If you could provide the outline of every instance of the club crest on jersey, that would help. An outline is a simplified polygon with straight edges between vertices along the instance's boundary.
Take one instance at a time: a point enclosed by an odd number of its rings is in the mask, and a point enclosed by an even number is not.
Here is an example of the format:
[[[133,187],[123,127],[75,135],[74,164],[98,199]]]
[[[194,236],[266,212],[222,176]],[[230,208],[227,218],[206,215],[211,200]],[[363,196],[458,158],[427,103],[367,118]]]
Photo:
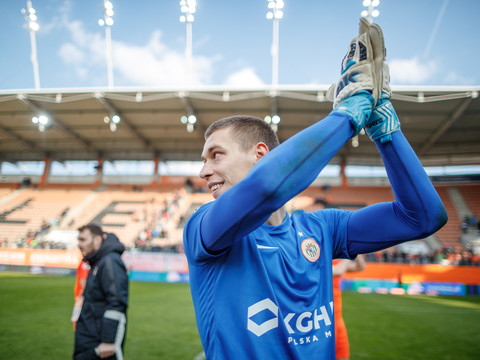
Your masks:
[[[302,253],[306,258],[308,260],[311,262],[315,262],[319,259],[320,255],[320,247],[314,239],[309,238],[302,241],[301,246]]]

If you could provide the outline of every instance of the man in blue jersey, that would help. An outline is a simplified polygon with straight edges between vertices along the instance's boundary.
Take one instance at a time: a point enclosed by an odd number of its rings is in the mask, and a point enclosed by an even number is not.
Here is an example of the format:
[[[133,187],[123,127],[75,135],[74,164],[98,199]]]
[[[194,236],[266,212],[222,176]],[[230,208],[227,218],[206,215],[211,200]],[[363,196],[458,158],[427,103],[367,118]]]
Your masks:
[[[426,237],[439,229],[447,220],[445,208],[418,159],[400,130],[400,124],[389,100],[391,93],[388,81],[388,68],[384,62],[385,52],[380,28],[361,19],[359,36],[353,40],[342,64],[342,77],[330,92],[335,109],[324,119],[295,135],[280,145],[276,135],[263,120],[249,116],[234,116],[217,121],[207,129],[202,157],[205,163],[199,175],[206,180],[215,200],[204,205],[191,216],[184,229],[184,247],[189,265],[191,290],[199,332],[207,359],[335,359],[334,319],[331,263],[334,258],[354,259],[358,254],[376,251],[410,240]],[[309,186],[328,162],[347,141],[365,127],[367,133],[376,144],[382,157],[396,198],[393,202],[376,204],[357,211],[328,209],[311,212],[296,211],[289,215],[283,206],[286,202]]]

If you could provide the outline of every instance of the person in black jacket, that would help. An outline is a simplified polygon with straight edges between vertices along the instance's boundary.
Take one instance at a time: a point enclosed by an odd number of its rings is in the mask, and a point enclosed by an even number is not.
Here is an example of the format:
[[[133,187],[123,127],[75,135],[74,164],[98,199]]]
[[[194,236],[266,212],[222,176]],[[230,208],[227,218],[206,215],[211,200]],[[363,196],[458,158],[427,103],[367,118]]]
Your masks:
[[[73,358],[77,360],[100,359],[111,359],[122,360],[126,326],[126,312],[128,304],[128,280],[126,268],[121,256],[125,248],[114,233],[105,233],[98,225],[88,224],[79,228],[78,246],[84,257],[83,260],[88,262],[91,267],[84,291],[84,300],[76,327],[74,353]]]

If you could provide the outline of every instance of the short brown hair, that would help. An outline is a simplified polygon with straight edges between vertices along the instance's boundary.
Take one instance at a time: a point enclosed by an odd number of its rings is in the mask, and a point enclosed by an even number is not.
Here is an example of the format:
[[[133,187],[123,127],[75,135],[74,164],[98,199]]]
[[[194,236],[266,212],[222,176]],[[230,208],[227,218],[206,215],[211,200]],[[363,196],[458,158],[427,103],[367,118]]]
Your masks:
[[[221,129],[232,128],[236,138],[241,146],[242,150],[246,151],[259,142],[265,143],[270,151],[280,144],[279,140],[276,134],[270,126],[266,122],[259,118],[253,116],[243,115],[236,115],[224,118],[223,118],[212,123],[207,129],[204,136],[205,140],[213,133]]]
[[[81,232],[87,229],[91,232],[92,235],[98,235],[102,237],[103,237],[104,233],[102,229],[99,225],[93,223],[89,223],[78,228],[78,231]]]

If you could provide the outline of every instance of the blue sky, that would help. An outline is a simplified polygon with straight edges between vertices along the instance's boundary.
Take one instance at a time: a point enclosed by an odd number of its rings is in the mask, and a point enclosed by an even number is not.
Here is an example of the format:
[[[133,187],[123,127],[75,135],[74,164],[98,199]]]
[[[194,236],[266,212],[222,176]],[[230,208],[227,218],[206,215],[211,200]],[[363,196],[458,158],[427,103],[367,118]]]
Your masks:
[[[385,36],[393,85],[480,85],[478,25],[480,0],[381,0],[379,7],[380,15],[375,21],[382,26]],[[246,87],[272,83],[271,66],[272,21],[266,19],[267,0],[198,0],[193,29],[194,85],[235,85]],[[112,33],[112,48],[115,86],[178,87],[184,84],[186,24],[179,22],[180,8],[178,0],[112,0],[115,12]],[[105,57],[105,30],[97,24],[102,16],[103,0],[32,0],[32,5],[36,9],[40,28],[36,35],[41,89],[96,87],[107,87],[107,67]],[[285,0],[284,16],[279,25],[279,84],[329,84],[337,80],[341,60],[350,41],[356,34],[360,13],[364,8],[361,0]],[[31,49],[29,33],[24,27],[26,22],[20,9],[26,8],[26,0],[1,0],[0,5],[0,90],[34,89],[34,79],[30,54]]]

